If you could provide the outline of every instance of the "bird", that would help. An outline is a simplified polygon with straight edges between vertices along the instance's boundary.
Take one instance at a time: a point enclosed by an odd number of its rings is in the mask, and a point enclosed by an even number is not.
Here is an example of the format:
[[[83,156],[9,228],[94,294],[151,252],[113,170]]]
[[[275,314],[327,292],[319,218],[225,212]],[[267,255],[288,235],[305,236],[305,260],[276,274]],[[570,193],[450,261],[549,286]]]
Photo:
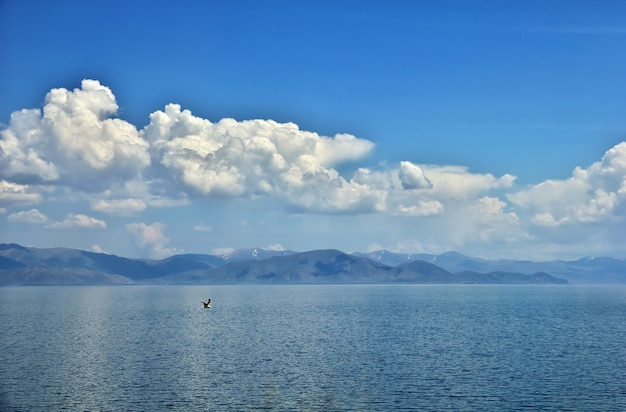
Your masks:
[[[211,299],[208,299],[207,302],[202,302],[204,306],[204,308],[210,308],[211,306],[210,307],[211,301]]]

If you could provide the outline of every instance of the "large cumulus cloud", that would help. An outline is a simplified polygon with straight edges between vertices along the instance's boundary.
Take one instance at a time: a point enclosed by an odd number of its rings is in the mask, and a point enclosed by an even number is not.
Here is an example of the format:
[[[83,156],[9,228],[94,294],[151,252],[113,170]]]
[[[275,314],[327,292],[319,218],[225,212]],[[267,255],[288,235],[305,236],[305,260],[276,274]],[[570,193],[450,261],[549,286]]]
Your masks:
[[[176,205],[187,202],[189,198],[253,198],[259,196],[274,197],[289,209],[300,212],[335,213],[385,213],[408,216],[430,216],[444,214],[450,199],[476,199],[494,189],[510,187],[515,178],[507,175],[498,178],[488,174],[474,174],[461,167],[419,165],[410,161],[402,161],[394,167],[375,170],[360,167],[352,177],[339,174],[337,166],[349,162],[357,162],[372,154],[374,143],[348,134],[337,134],[331,137],[300,129],[295,123],[279,123],[272,120],[236,120],[227,118],[214,122],[194,115],[177,104],[169,104],[149,115],[149,124],[141,129],[117,117],[118,104],[110,89],[94,80],[84,80],[79,88],[72,90],[62,88],[50,90],[42,109],[23,110],[12,114],[10,125],[0,132],[0,176],[4,183],[0,197],[9,202],[37,203],[44,196],[38,187],[64,188],[90,194],[92,210],[106,214],[129,215],[140,213],[150,206]]]
[[[12,114],[9,126],[0,132],[0,172],[5,179],[24,184],[51,184],[68,185],[87,191],[102,190],[115,181],[126,180],[136,177],[141,170],[149,165],[148,143],[140,137],[135,125],[114,117],[119,107],[111,90],[94,80],[84,80],[80,88],[72,90],[61,88],[51,90],[46,96],[43,111],[38,109],[23,110]]]
[[[343,162],[360,160],[370,154],[374,146],[372,142],[347,134],[338,134],[332,138],[301,130],[294,123],[280,123],[270,120],[249,120],[240,122],[233,119],[223,119],[216,123],[195,116],[188,110],[181,110],[180,105],[170,104],[164,110],[151,113],[150,123],[141,133],[151,144],[152,157],[162,168],[161,173],[173,178],[200,196],[236,197],[262,195],[275,195],[294,207],[333,212],[381,209],[380,194],[343,177],[332,167]]]

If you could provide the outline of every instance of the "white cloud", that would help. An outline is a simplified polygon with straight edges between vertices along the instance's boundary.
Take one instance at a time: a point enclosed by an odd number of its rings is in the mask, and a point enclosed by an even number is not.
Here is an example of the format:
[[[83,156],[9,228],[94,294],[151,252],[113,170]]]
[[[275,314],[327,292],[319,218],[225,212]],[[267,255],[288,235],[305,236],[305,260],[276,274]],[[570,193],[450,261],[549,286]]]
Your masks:
[[[276,195],[288,204],[301,208],[318,211],[341,212],[356,210],[380,210],[379,194],[370,192],[367,188],[342,178],[332,166],[342,162],[359,160],[368,155],[374,147],[374,143],[346,134],[339,134],[332,138],[301,130],[294,123],[280,123],[270,120],[250,120],[239,122],[232,119],[223,119],[216,123],[193,116],[189,110],[181,110],[179,105],[171,104],[150,116],[151,122],[141,133],[152,145],[153,158],[170,173],[174,180],[182,183],[192,191],[202,196],[235,197],[258,195]]]
[[[309,136],[310,139],[315,140],[315,146],[314,155],[322,165],[329,167],[349,161],[355,161],[363,159],[371,153],[374,148],[374,143],[367,140],[357,138],[349,134],[338,134],[331,138],[323,136],[319,136],[315,133],[311,133]]]
[[[106,252],[100,245],[96,244],[95,244],[91,246],[92,251],[93,251],[97,253],[106,253]]]
[[[24,109],[17,112],[12,113],[9,128],[0,131],[0,171],[3,176],[15,178],[20,181],[41,181],[45,182],[54,181],[59,178],[59,172],[54,164],[49,160],[45,158],[45,154],[50,151],[41,119],[41,111],[37,109]]]
[[[212,249],[210,253],[217,256],[227,255],[234,252],[237,249],[230,247],[225,247],[223,248],[218,248]]]
[[[0,180],[0,207],[35,204],[41,202],[43,198],[40,193],[33,192],[31,186],[14,183],[4,180]]]
[[[531,217],[531,223],[538,226],[555,227],[567,222],[568,218],[562,218],[557,221],[550,213],[538,213]]]
[[[503,189],[511,187],[516,179],[513,175],[506,174],[499,178],[495,177],[490,174],[484,174],[470,173],[466,167],[458,166],[441,166],[425,165],[421,168],[432,183],[432,196],[438,199],[466,199],[480,196],[486,192],[495,189]]]
[[[198,224],[193,226],[193,230],[195,231],[202,232],[210,232],[214,229],[211,226],[203,224]]]
[[[406,161],[401,161],[398,175],[403,189],[415,189],[432,188],[432,184],[425,175],[421,167],[410,162]]]
[[[134,126],[120,119],[110,117],[117,112],[118,106],[110,89],[93,80],[83,80],[81,88],[71,91],[64,89],[53,89],[48,94],[44,108],[43,120],[49,128],[58,150],[63,151],[65,161],[69,160],[72,167],[81,170],[86,169],[92,171],[108,171],[118,176],[134,176],[138,168],[147,166],[150,160],[147,152],[148,144],[138,136],[138,132]]]
[[[473,232],[470,232],[469,240],[487,243],[498,241],[514,242],[521,239],[529,237],[520,227],[520,223],[519,218],[516,213],[506,211],[507,204],[499,198],[486,196],[474,202],[469,208],[469,213],[473,218]]]
[[[361,168],[351,177],[342,176],[334,167],[342,163],[360,161],[372,152],[375,143],[347,134],[337,134],[331,137],[300,129],[295,123],[279,123],[272,120],[237,120],[226,118],[215,123],[196,116],[174,103],[150,114],[150,123],[138,133],[136,127],[114,116],[118,109],[115,97],[109,88],[94,80],[84,80],[78,90],[54,89],[47,94],[43,110],[25,110],[14,113],[0,141],[0,172],[14,184],[29,181],[68,186],[91,194],[92,209],[103,213],[125,215],[140,213],[150,206],[174,206],[188,202],[188,196],[238,198],[242,197],[269,196],[279,199],[292,211],[322,213],[382,213],[427,216],[445,212],[445,204],[451,199],[469,199],[478,197],[495,188],[509,188],[515,178],[508,175],[498,178],[488,174],[473,174],[460,166],[425,166],[402,160],[396,169],[379,171]],[[30,198],[34,202],[39,195],[33,194]]]
[[[458,166],[447,166],[417,165],[407,161],[402,161],[398,167],[380,171],[376,171],[364,168],[359,168],[351,182],[367,186],[373,194],[376,189],[379,194],[379,211],[385,211],[390,214],[419,217],[440,215],[445,214],[448,209],[454,210],[464,203],[468,204],[493,190],[501,190],[511,187],[516,178],[508,174],[498,178],[490,174],[481,174],[471,173],[467,168]]]
[[[280,196],[298,211],[341,213],[355,213],[380,212],[385,211],[386,191],[365,184],[361,184],[353,180],[348,181],[342,177],[333,169],[325,170],[318,170],[319,164],[311,157],[303,157],[282,177],[289,182]]]
[[[391,252],[398,253],[410,254],[423,253],[439,253],[444,251],[434,252],[429,252],[422,243],[414,239],[406,239],[408,240],[399,241],[391,245],[384,246],[378,243],[374,243],[370,244],[366,247],[366,252],[373,252],[381,250],[387,250]]]
[[[48,228],[56,229],[65,228],[71,228],[75,227],[80,228],[94,228],[103,229],[107,227],[106,222],[83,214],[73,214],[69,213],[64,221],[55,222],[45,226]]]
[[[126,228],[135,238],[136,243],[140,248],[149,252],[153,257],[160,258],[169,256],[177,252],[176,249],[172,249],[165,247],[170,241],[170,239],[162,233],[166,226],[162,223],[156,222],[149,225],[144,223],[135,223],[127,224]]]
[[[402,204],[398,205],[397,214],[401,215],[412,216],[432,216],[442,214],[444,211],[444,205],[440,202],[436,200],[418,200],[416,205],[406,206]]]
[[[258,200],[257,205],[280,204],[287,212],[330,214],[376,214],[377,224],[397,225],[392,235],[402,239],[405,230],[414,230],[420,240],[414,247],[442,251],[473,244],[488,244],[495,248],[505,244],[518,245],[532,237],[536,245],[590,234],[583,227],[596,229],[594,241],[603,244],[619,241],[626,217],[626,141],[610,148],[599,161],[587,167],[577,167],[568,179],[544,181],[525,188],[515,187],[515,177],[508,174],[497,176],[487,173],[474,173],[464,166],[419,164],[414,160],[365,168],[355,164],[343,167],[348,162],[359,162],[373,151],[375,144],[346,133],[327,136],[300,129],[295,123],[280,123],[270,120],[244,120],[224,119],[214,122],[197,116],[173,103],[151,114],[149,124],[143,129],[115,117],[119,105],[110,89],[93,80],[85,80],[78,89],[53,89],[47,95],[42,108],[14,112],[8,125],[0,130],[0,213],[8,213],[7,222],[35,222],[52,228],[75,227],[106,227],[106,222],[84,215],[68,215],[64,221],[51,223],[42,212],[47,204],[88,202],[94,211],[120,217],[140,214],[152,207],[175,207],[196,201],[217,202],[214,198]],[[141,248],[159,257],[173,254],[163,223],[127,225]],[[264,217],[233,214],[234,227],[242,220],[258,224]],[[213,231],[209,225],[200,224],[193,227],[196,232]],[[342,172],[355,166],[357,170],[352,176]],[[392,244],[391,235],[377,241]]]
[[[141,199],[120,199],[118,200],[97,200],[92,205],[92,210],[104,213],[127,216],[136,214],[142,212],[146,209],[146,203]]]
[[[189,197],[183,192],[170,190],[165,188],[166,184],[162,181],[157,179],[135,179],[127,181],[116,183],[110,186],[105,190],[99,193],[89,194],[90,201],[92,209],[100,212],[117,215],[126,216],[134,215],[142,212],[149,207],[173,207],[185,205],[190,203]]]
[[[71,91],[63,88],[53,89],[47,94],[43,108],[43,112],[37,109],[20,111],[12,114],[9,126],[0,132],[0,171],[5,178],[11,178],[18,182],[54,182],[79,188],[85,191],[99,190],[116,181],[126,180],[137,176],[140,170],[149,165],[148,143],[139,137],[136,127],[118,118],[113,118],[118,108],[115,98],[110,89],[93,80],[83,80],[80,87]]]
[[[280,244],[273,244],[266,246],[264,249],[272,251],[285,251],[285,248]]]
[[[565,225],[588,224],[597,223],[619,217],[624,218],[624,203],[626,196],[626,142],[622,142],[606,152],[602,159],[585,169],[578,167],[573,172],[571,177],[565,180],[548,180],[521,191],[507,195],[510,201],[528,212],[532,216],[530,220],[535,226],[556,227]]]
[[[14,213],[7,216],[7,221],[14,223],[18,223],[41,224],[46,223],[48,220],[47,216],[36,209],[30,209],[30,210]]]

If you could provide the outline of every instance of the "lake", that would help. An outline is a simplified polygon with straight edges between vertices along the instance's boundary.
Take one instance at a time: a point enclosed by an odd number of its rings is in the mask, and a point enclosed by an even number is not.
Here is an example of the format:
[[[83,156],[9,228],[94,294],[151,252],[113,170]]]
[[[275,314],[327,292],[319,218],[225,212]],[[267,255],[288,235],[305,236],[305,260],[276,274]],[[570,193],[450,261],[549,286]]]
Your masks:
[[[147,411],[152,410],[207,411],[287,410],[294,411],[383,411],[396,410],[451,411],[503,410],[616,411],[626,409],[626,287],[570,286],[382,285],[303,285],[295,286],[133,286],[0,288],[0,411]],[[201,300],[213,298],[212,309],[202,309]]]

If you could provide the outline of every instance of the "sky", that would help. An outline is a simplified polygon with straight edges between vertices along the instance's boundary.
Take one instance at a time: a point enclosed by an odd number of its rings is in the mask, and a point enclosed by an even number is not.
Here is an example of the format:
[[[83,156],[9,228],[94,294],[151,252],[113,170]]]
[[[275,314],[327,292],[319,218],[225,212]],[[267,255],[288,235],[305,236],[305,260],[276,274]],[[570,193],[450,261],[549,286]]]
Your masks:
[[[331,248],[347,252],[383,249],[405,253],[441,253],[452,250],[476,257],[545,260],[599,256],[626,257],[626,3],[619,1],[341,1],[66,1],[0,0],[0,242],[39,247],[69,247],[130,257],[161,258],[180,253],[220,254],[243,248],[304,251]]]

